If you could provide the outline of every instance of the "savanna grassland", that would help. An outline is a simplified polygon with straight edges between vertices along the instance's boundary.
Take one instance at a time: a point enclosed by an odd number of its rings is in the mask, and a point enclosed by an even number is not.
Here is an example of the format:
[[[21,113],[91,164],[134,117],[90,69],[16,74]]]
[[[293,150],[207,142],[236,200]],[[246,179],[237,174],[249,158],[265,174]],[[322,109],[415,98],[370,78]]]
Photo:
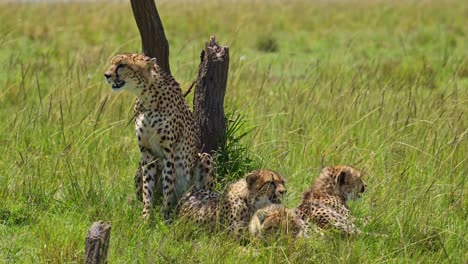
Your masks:
[[[94,221],[101,219],[113,223],[109,259],[111,263],[468,263],[468,197],[466,180],[468,173],[468,1],[462,1],[265,1],[176,1],[156,2],[170,43],[171,71],[185,90],[196,77],[199,54],[210,34],[216,34],[219,43],[229,45],[231,60],[225,106],[232,120],[242,119],[230,137],[228,157],[217,163],[225,174],[238,174],[249,168],[269,167],[286,175],[288,191],[284,203],[291,207],[298,206],[302,192],[308,188],[323,166],[349,164],[364,171],[368,189],[361,201],[351,203],[351,209],[357,217],[373,217],[362,230],[387,236],[343,237],[335,232],[296,241],[281,237],[268,243],[256,241],[241,243],[223,234],[213,234],[176,220],[170,227],[162,223],[159,206],[155,208],[153,220],[145,224],[140,217],[141,206],[134,198],[133,176],[140,156],[131,123],[133,96],[126,93],[113,93],[101,77],[111,55],[117,52],[140,52],[140,38],[129,3],[20,4],[16,3],[0,4],[0,211],[0,263],[81,263],[83,259],[85,232]],[[225,186],[227,175],[217,188]]]

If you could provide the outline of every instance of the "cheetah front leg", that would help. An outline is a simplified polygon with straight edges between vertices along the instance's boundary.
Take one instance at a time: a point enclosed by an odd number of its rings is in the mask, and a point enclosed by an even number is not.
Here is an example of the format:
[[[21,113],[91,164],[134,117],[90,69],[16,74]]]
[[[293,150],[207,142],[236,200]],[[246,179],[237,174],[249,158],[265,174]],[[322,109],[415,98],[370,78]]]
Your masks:
[[[319,212],[316,218],[314,219],[320,228],[324,228],[333,227],[340,231],[344,234],[352,235],[356,234],[358,235],[362,232],[354,224],[354,223],[349,221],[346,217],[331,210],[327,210],[323,212]]]
[[[141,152],[142,158],[140,163],[140,167],[135,178],[139,178],[138,174],[141,172],[142,184],[137,187],[137,196],[138,194],[138,190],[142,185],[141,189],[143,205],[142,217],[145,219],[149,218],[152,207],[154,187],[157,173],[158,163],[159,161],[146,149],[142,148]]]
[[[345,220],[337,219],[331,223],[336,228],[340,230],[345,234],[352,235],[358,235],[362,233],[360,229],[355,226],[354,223]]]
[[[136,197],[138,201],[142,202],[143,200],[143,177],[144,173],[143,172],[143,168],[146,164],[145,162],[141,161],[140,161],[134,178],[135,190]],[[154,176],[155,181],[155,185],[153,194],[157,197],[162,197],[162,188],[161,183],[162,185],[161,172],[162,168],[159,162],[157,162],[157,166],[155,172],[155,178]],[[155,162],[157,161],[153,161],[151,162]]]
[[[143,182],[143,174],[142,165],[143,167],[142,161],[140,161],[138,166],[137,171],[134,178],[135,190],[136,197],[138,201],[142,202],[143,200],[142,196]]]
[[[165,220],[168,221],[171,219],[171,206],[172,198],[174,194],[175,177],[174,154],[168,151],[167,155],[163,162],[162,182],[163,188],[163,215]]]

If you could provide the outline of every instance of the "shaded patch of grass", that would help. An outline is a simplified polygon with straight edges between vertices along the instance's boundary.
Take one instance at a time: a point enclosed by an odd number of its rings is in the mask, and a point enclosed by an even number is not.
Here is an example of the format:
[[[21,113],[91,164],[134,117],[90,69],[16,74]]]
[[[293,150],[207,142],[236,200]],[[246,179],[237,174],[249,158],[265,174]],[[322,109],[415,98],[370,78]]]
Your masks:
[[[270,53],[277,52],[279,49],[279,45],[277,40],[271,35],[265,35],[258,37],[256,44],[256,49],[263,52],[272,52]]]
[[[253,131],[251,130],[244,131],[246,122],[244,118],[239,114],[231,113],[226,116],[227,127],[226,128],[225,138],[219,148],[214,155],[217,164],[216,167],[216,175],[218,180],[217,187],[221,188],[234,181],[242,177],[255,168],[255,163],[256,163],[249,150],[249,146],[243,142],[243,138]]]
[[[31,224],[33,221],[33,213],[23,208],[21,209],[11,210],[4,208],[5,209],[0,209],[0,222],[2,225],[9,226],[23,226]]]

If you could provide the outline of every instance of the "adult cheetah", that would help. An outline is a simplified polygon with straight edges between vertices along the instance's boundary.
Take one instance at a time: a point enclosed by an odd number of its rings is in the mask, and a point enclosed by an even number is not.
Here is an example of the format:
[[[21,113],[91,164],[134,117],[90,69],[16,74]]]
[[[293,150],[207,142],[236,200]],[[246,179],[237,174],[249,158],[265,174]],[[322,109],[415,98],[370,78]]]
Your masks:
[[[154,192],[162,193],[164,219],[169,220],[173,206],[177,204],[180,197],[192,186],[196,186],[202,188],[205,183],[202,179],[208,174],[213,174],[213,164],[211,158],[208,154],[198,154],[199,140],[192,113],[185,102],[180,86],[171,75],[167,73],[158,66],[155,59],[141,54],[117,54],[111,58],[110,66],[104,75],[108,83],[112,85],[114,91],[126,90],[136,95],[137,99],[134,108],[136,134],[141,154],[141,158],[135,178],[135,184],[137,196],[144,204],[142,215],[144,219],[149,218]]]

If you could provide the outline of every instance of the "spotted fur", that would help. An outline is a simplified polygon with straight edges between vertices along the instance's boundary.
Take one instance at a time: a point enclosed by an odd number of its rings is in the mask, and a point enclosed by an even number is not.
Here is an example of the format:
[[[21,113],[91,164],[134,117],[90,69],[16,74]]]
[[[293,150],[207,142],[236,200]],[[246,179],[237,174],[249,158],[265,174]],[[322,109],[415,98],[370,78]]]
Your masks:
[[[209,180],[203,180],[204,177],[212,178],[213,164],[210,156],[206,153],[198,154],[199,140],[192,113],[186,104],[179,85],[172,76],[161,69],[156,63],[156,59],[139,54],[118,54],[112,57],[110,66],[104,75],[107,81],[111,84],[114,91],[127,90],[137,96],[134,109],[136,134],[141,155],[141,159],[135,177],[135,183],[137,198],[143,201],[144,208],[142,214],[143,218],[148,218],[151,210],[153,197],[155,193],[163,196],[163,209],[165,220],[169,219],[173,208],[177,203],[180,197],[192,186],[202,189]]]
[[[213,230],[217,227],[222,230],[227,230],[232,233],[241,234],[247,230],[251,215],[258,209],[273,203],[277,204],[281,202],[281,196],[286,192],[284,177],[278,173],[268,170],[258,170],[250,173],[244,178],[237,181],[228,186],[226,190],[222,193],[218,193],[211,190],[197,190],[188,193],[182,200],[180,208],[180,214],[185,217],[195,220],[204,224]]]
[[[276,237],[273,235],[278,234],[289,235],[295,238],[308,236],[309,227],[308,223],[301,218],[300,210],[296,209],[291,209],[279,204],[272,204],[265,207],[258,209],[251,218],[249,226],[249,231],[252,236],[263,239],[270,239]]]
[[[362,232],[355,226],[353,218],[347,205],[347,200],[355,200],[359,198],[365,190],[366,185],[362,179],[360,171],[350,166],[342,165],[341,166],[329,167],[324,168],[319,176],[315,181],[310,190],[304,193],[302,201],[299,207],[303,219],[314,223],[321,228],[327,228],[334,227],[348,234],[358,234]]]

